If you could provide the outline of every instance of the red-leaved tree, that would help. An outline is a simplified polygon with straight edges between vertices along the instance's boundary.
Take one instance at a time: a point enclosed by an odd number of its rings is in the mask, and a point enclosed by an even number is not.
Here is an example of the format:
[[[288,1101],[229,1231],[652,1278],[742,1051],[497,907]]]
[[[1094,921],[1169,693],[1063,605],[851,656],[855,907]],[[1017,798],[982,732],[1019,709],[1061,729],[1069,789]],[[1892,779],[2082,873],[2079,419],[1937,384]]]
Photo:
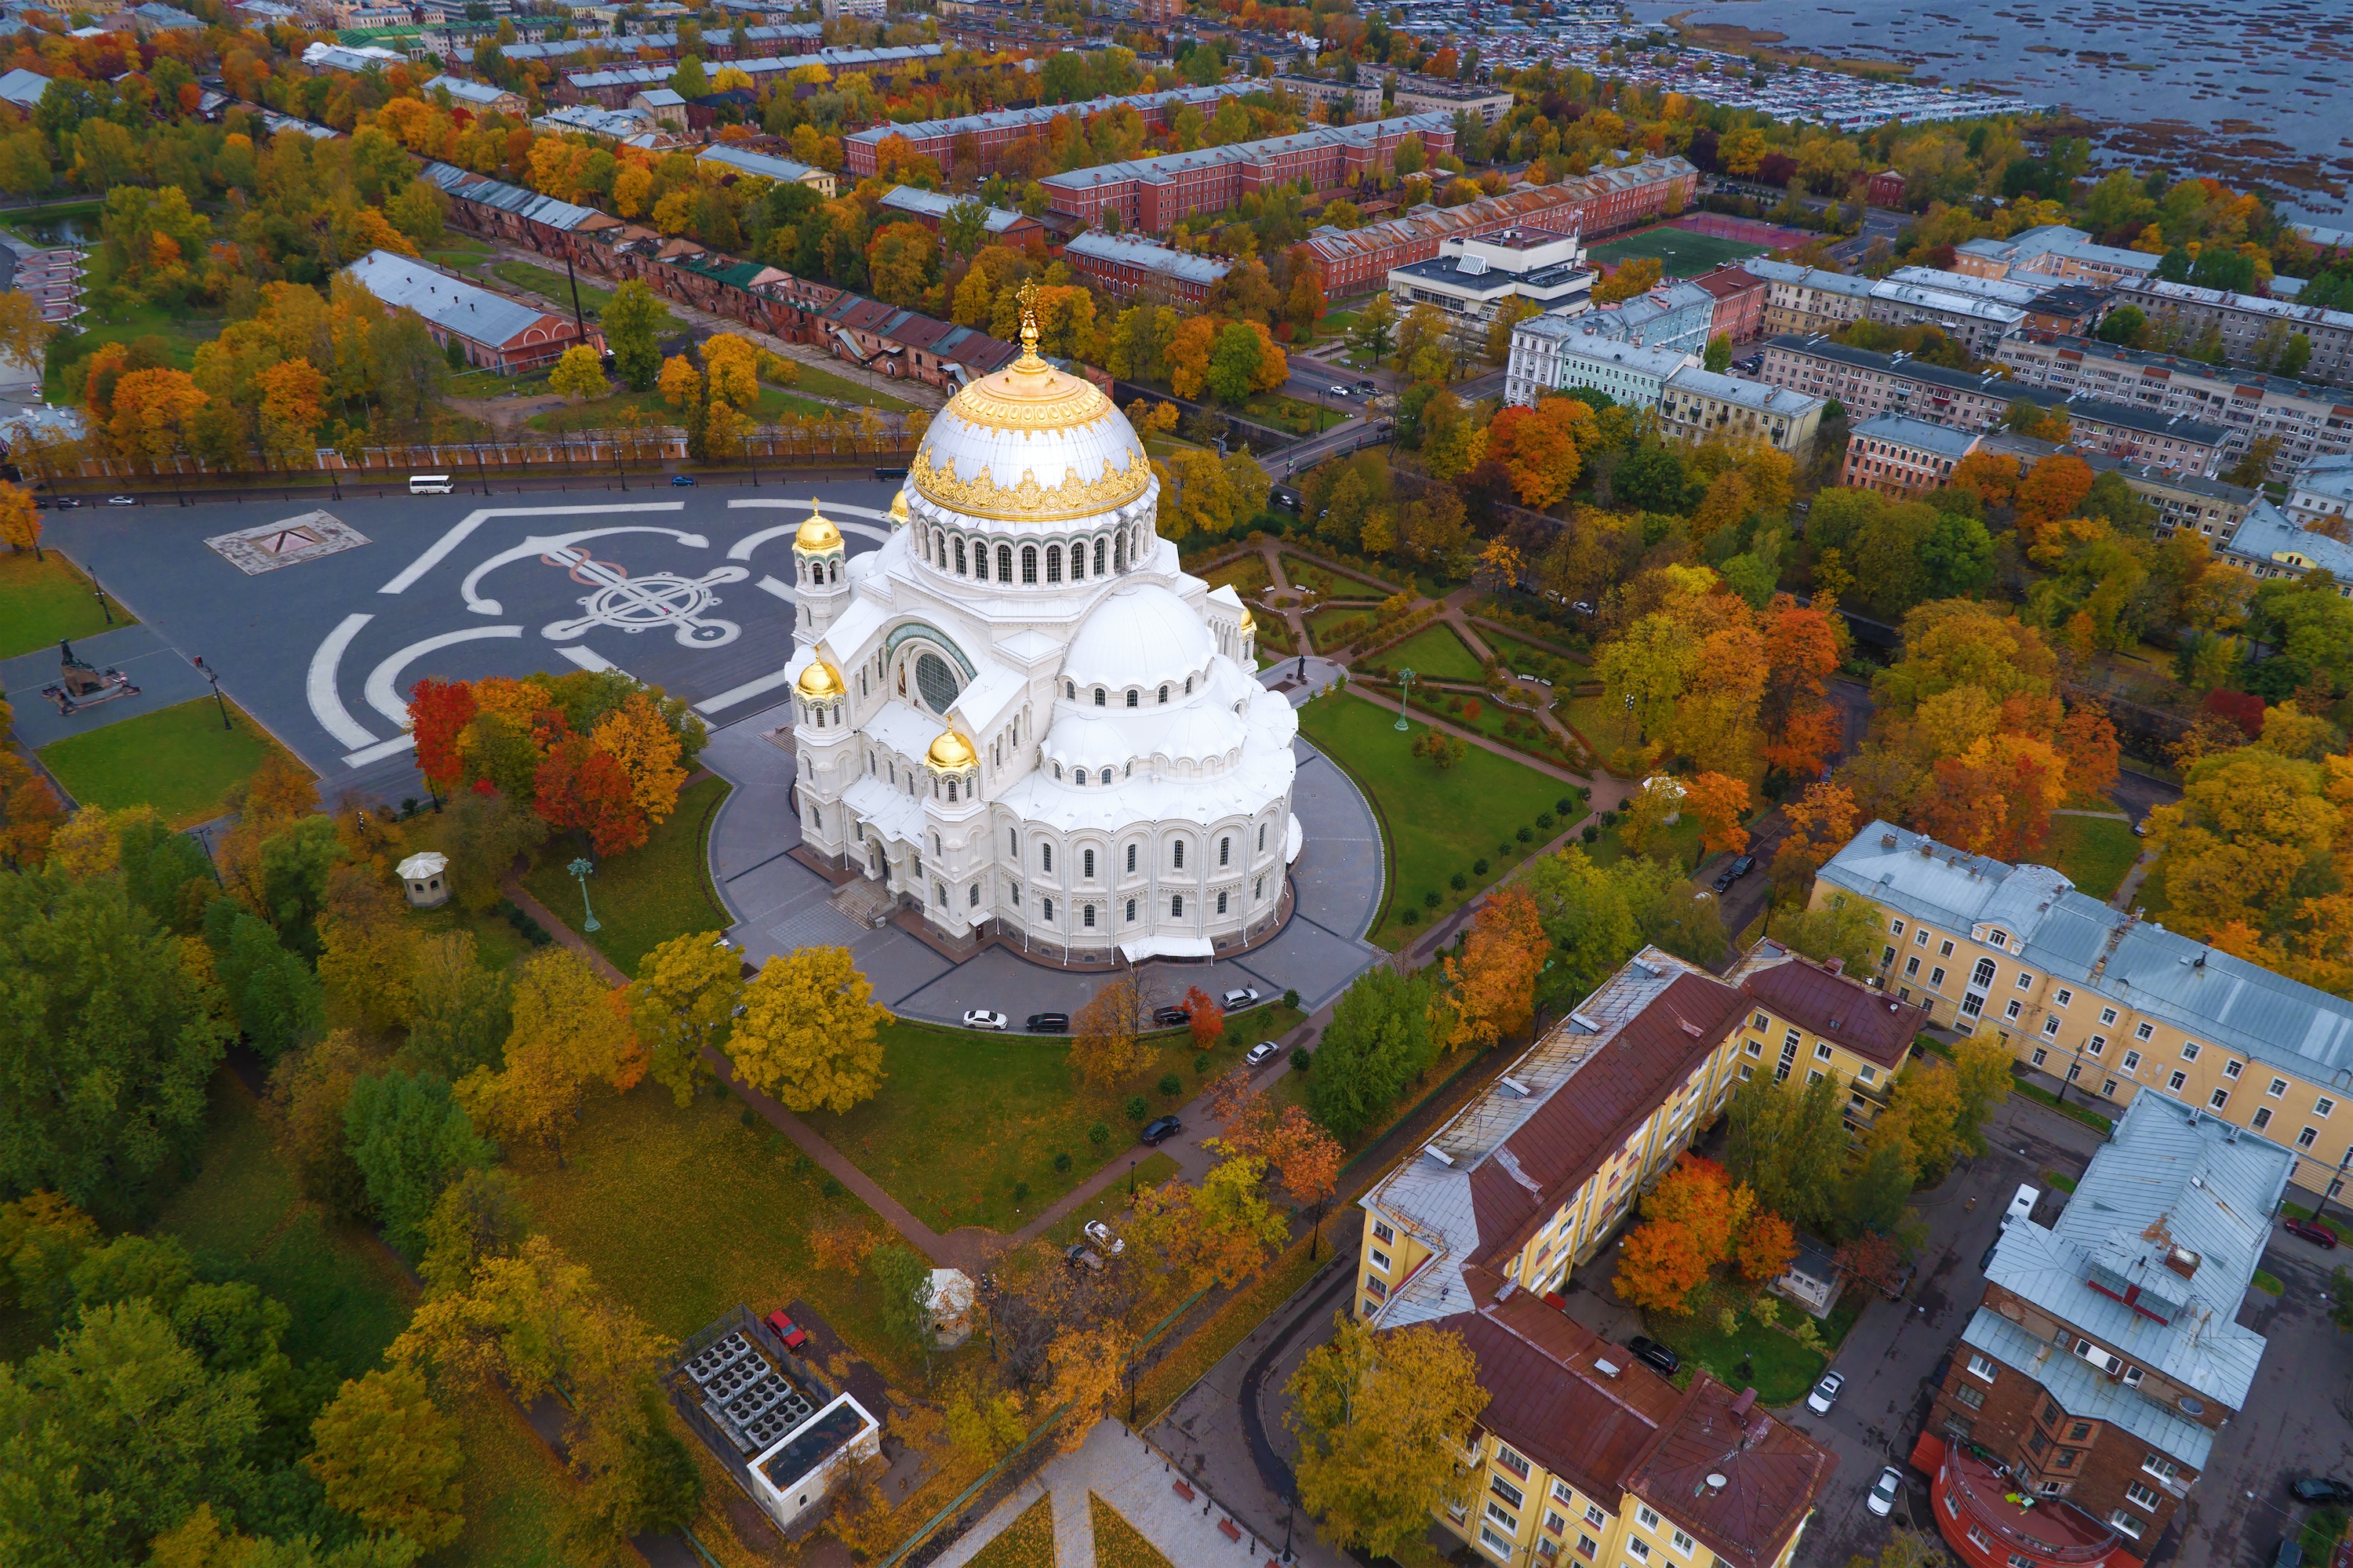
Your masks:
[[[1225,1015],[1220,1005],[1198,986],[1187,991],[1184,1004],[1187,1012],[1191,1037],[1197,1049],[1207,1050],[1217,1041],[1223,1032]]]
[[[647,819],[635,801],[631,779],[618,762],[577,733],[557,733],[535,772],[536,810],[552,827],[586,833],[598,856],[620,853],[643,844],[648,835]]]
[[[458,745],[459,734],[478,711],[472,686],[465,682],[444,683],[428,677],[418,681],[412,689],[407,708],[418,765],[428,784],[438,793],[453,792],[462,777],[463,759]]]

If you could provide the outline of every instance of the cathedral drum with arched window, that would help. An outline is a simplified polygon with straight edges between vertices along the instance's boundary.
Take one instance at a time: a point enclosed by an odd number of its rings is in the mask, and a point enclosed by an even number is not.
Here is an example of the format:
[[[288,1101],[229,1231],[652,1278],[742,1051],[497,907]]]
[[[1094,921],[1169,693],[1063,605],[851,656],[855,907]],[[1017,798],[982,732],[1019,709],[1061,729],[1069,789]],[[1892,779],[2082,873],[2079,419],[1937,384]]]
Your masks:
[[[950,937],[993,929],[1053,947],[1197,956],[1269,928],[1302,833],[1291,811],[1296,718],[1287,701],[1256,682],[1255,625],[1237,593],[1187,575],[1155,527],[1159,489],[1140,439],[1103,390],[1037,356],[1035,327],[1025,316],[1021,358],[959,390],[927,427],[881,548],[848,557],[839,527],[814,513],[796,536],[796,744],[802,837],[809,847],[881,881]]]

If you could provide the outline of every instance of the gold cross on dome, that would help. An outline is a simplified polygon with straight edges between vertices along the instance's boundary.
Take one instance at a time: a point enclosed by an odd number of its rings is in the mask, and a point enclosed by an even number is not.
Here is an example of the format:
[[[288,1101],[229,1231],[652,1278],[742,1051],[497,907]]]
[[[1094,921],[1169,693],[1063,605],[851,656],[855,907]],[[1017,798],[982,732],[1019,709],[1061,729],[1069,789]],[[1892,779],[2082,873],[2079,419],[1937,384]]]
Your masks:
[[[1025,358],[1032,359],[1036,357],[1040,335],[1035,308],[1038,292],[1035,280],[1025,281],[1016,294],[1020,306],[1020,338]]]

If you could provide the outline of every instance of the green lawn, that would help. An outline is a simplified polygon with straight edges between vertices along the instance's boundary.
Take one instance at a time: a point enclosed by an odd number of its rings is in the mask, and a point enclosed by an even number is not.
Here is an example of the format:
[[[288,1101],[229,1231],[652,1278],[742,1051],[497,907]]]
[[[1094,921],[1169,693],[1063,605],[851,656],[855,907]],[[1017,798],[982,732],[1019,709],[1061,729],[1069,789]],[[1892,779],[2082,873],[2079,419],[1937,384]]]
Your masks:
[[[1409,753],[1422,726],[1409,735],[1396,732],[1394,714],[1343,694],[1315,699],[1300,711],[1302,732],[1344,768],[1378,806],[1384,820],[1393,896],[1370,938],[1391,949],[1404,946],[1421,926],[1484,889],[1522,856],[1502,857],[1495,846],[1514,840],[1515,831],[1572,793],[1570,785],[1482,748],[1472,747],[1461,761],[1443,771]],[[1448,880],[1456,871],[1465,874],[1466,887],[1453,891]],[[1425,907],[1424,894],[1440,893],[1438,910]],[[1491,863],[1485,874],[1473,872],[1473,863],[1483,856]],[[1419,913],[1412,926],[1400,919],[1409,907]]]
[[[30,552],[12,551],[0,556],[0,658],[10,658],[54,645],[60,639],[86,639],[111,629],[89,579],[63,556],[50,549],[40,561]],[[137,618],[110,599],[115,626],[132,624]]]
[[[1474,655],[1451,626],[1440,621],[1399,643],[1380,650],[1377,660],[1393,673],[1411,668],[1419,676],[1476,683],[1482,681],[1485,674]]]
[[[551,433],[608,429],[622,425],[625,412],[639,410],[648,428],[678,424],[681,416],[667,405],[659,392],[623,393],[539,413],[525,421],[532,429]],[[764,385],[757,404],[747,412],[754,424],[773,424],[786,411],[812,417],[838,412],[833,406]]]
[[[1688,278],[1746,258],[1765,253],[1769,248],[1662,226],[1590,249],[1588,256],[1596,266],[1612,267],[1630,259],[1656,257],[1662,260],[1663,275],[1670,278]]]
[[[573,303],[572,281],[564,273],[520,260],[505,260],[491,265],[490,275],[512,285],[530,291],[561,305],[568,314]],[[613,291],[582,281],[578,282],[578,301],[586,316],[597,320],[613,296]]]
[[[856,405],[871,407],[881,411],[906,411],[918,406],[884,393],[871,389],[861,382],[795,360],[796,376],[794,385],[797,390],[818,397]]]
[[[1341,627],[1346,622],[1362,620],[1368,612],[1369,607],[1335,606],[1320,609],[1306,617],[1306,625],[1317,649],[1327,649],[1332,647]]]
[[[94,309],[83,315],[66,355],[49,355],[45,370],[45,393],[54,401],[62,396],[62,372],[69,359],[80,359],[102,344],[111,342],[131,343],[151,336],[161,338],[173,368],[191,369],[197,346],[218,336],[226,323],[226,316],[190,306],[173,308],[145,302],[137,307],[118,308],[106,317]]]
[[[2052,819],[2052,826],[2042,854],[2036,857],[2062,871],[2084,894],[2104,901],[2113,896],[2138,856],[2144,842],[2133,834],[2130,822],[2105,818],[2058,816]]]
[[[588,883],[588,897],[601,928],[581,934],[622,970],[634,975],[642,955],[662,942],[681,935],[724,929],[733,923],[710,889],[703,846],[708,821],[732,787],[714,775],[682,790],[675,811],[636,851],[602,860]],[[583,927],[581,885],[565,868],[582,851],[567,837],[552,840],[522,880],[527,889],[575,931]]]
[[[1736,1334],[1724,1333],[1713,1304],[1687,1318],[1645,1314],[1651,1334],[1677,1351],[1685,1365],[1674,1381],[1686,1387],[1696,1367],[1703,1367],[1733,1388],[1756,1387],[1760,1404],[1778,1408],[1801,1400],[1826,1365],[1826,1358],[1776,1327],[1760,1326],[1746,1312],[1740,1315]],[[1801,1309],[1789,1302],[1777,1302],[1781,1320],[1791,1321]]]
[[[136,804],[152,805],[175,828],[206,821],[219,813],[221,797],[230,787],[250,777],[277,744],[235,705],[227,705],[231,728],[223,729],[220,712],[211,698],[200,698],[60,740],[40,749],[39,756],[75,800],[112,810]]]
[[[861,1353],[895,1378],[920,1371],[909,1352],[895,1348],[881,1329],[881,1302],[871,1270],[852,1277],[814,1263],[810,1237],[823,1223],[845,1221],[888,1240],[882,1223],[854,1195],[825,1196],[825,1174],[763,1119],[744,1127],[742,1101],[702,1094],[682,1111],[662,1086],[649,1081],[624,1096],[596,1096],[567,1140],[564,1165],[534,1153],[514,1161],[533,1222],[612,1294],[663,1335],[682,1340],[740,1302],[764,1313],[797,1298],[805,1301]]]
[[[1075,1081],[1067,1041],[1051,1037],[971,1033],[900,1022],[885,1031],[884,1085],[877,1097],[843,1116],[814,1112],[804,1118],[923,1222],[941,1231],[973,1224],[1001,1231],[1016,1230],[1104,1164],[1132,1149],[1139,1125],[1125,1113],[1124,1101],[1140,1094],[1151,1117],[1173,1109],[1239,1058],[1237,1046],[1213,1050],[1208,1075],[1197,1075],[1189,1036],[1181,1032],[1147,1035],[1148,1059],[1131,1080],[1091,1086]],[[1240,1022],[1251,1039],[1282,1033],[1299,1015],[1257,1012]],[[1180,1079],[1176,1096],[1163,1096],[1156,1085],[1168,1073]],[[1099,1145],[1088,1134],[1098,1122],[1107,1133]],[[1057,1154],[1070,1155],[1068,1170],[1054,1170]],[[1016,1198],[1016,1182],[1027,1184],[1027,1196]]]

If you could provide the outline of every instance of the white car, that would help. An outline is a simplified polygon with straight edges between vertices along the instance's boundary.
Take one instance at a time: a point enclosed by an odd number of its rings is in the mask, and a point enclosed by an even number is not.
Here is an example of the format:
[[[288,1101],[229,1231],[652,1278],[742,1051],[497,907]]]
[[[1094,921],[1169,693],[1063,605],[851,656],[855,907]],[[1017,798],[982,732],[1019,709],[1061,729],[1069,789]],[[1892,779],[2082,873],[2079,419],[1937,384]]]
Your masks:
[[[106,503],[110,506],[133,506],[139,504],[135,498],[126,495],[116,495],[110,498]]]
[[[1084,1234],[1107,1255],[1116,1256],[1124,1252],[1124,1240],[1118,1236],[1101,1220],[1087,1222],[1083,1227]]]
[[[1254,988],[1237,988],[1224,992],[1221,1005],[1225,1011],[1230,1011],[1256,1004],[1261,1000],[1261,992]]]
[[[1008,1020],[1004,1013],[976,1009],[965,1012],[963,1015],[963,1024],[969,1029],[1003,1032],[1009,1027]]]
[[[1825,1414],[1829,1413],[1842,1389],[1844,1378],[1842,1373],[1833,1371],[1826,1373],[1807,1397],[1808,1407],[1818,1414]]]
[[[1901,1489],[1902,1478],[1900,1470],[1894,1465],[1883,1468],[1866,1499],[1866,1506],[1875,1516],[1885,1517],[1891,1513]]]
[[[1245,1054],[1245,1065],[1251,1066],[1258,1065],[1278,1054],[1280,1048],[1276,1041],[1261,1041]]]

